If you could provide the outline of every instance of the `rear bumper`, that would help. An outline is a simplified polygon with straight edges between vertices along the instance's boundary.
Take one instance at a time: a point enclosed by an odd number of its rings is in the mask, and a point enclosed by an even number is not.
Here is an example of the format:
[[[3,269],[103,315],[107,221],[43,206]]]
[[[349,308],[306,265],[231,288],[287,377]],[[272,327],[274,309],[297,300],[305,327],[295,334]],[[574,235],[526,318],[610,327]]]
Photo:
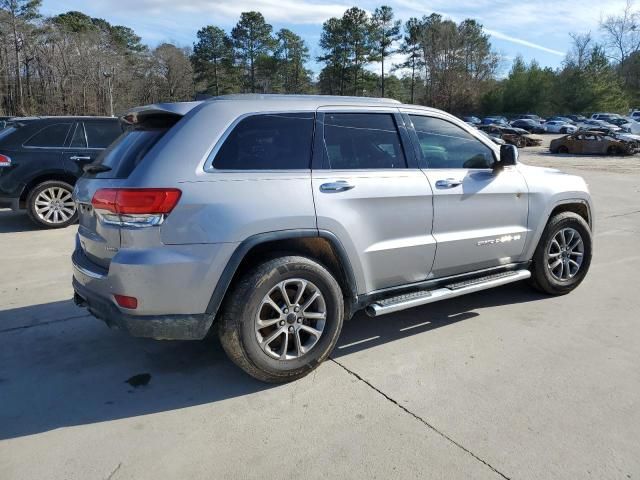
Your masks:
[[[218,249],[205,248],[212,255],[204,254],[204,245],[192,255],[176,253],[175,249],[164,247],[158,251],[137,251],[135,255],[122,251],[114,257],[108,270],[90,261],[78,245],[72,256],[74,298],[76,303],[87,308],[91,314],[105,322],[109,327],[121,329],[134,336],[159,339],[190,340],[204,338],[213,323],[215,315],[207,313],[206,307],[218,278],[217,263],[211,264],[211,255],[215,258],[223,257]],[[113,294],[125,294],[138,298],[138,309],[130,310],[119,307],[114,300]]]
[[[110,300],[97,296],[84,287],[74,278],[73,280],[74,298],[76,305],[87,308],[92,315],[106,323],[110,328],[123,330],[132,336],[150,338],[161,340],[198,340],[204,338],[213,322],[213,317],[206,314],[149,315],[139,316],[128,315],[120,310]]]

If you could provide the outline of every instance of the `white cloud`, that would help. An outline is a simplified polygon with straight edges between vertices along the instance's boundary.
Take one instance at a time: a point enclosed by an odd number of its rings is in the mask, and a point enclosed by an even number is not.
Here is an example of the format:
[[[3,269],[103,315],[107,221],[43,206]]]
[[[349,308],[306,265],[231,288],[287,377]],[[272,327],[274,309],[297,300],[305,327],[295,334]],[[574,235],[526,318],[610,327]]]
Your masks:
[[[524,39],[514,37],[495,30],[485,29],[486,33],[496,38],[520,45],[546,52],[554,55],[563,56],[565,55],[565,52],[549,48],[539,44],[534,43]]]
[[[252,11],[260,11],[269,22],[273,22],[297,24],[321,24],[330,17],[341,16],[349,6],[343,4],[306,2],[299,0],[223,0],[217,2],[216,6],[207,8],[214,16],[224,16],[235,21],[240,16],[241,12]]]

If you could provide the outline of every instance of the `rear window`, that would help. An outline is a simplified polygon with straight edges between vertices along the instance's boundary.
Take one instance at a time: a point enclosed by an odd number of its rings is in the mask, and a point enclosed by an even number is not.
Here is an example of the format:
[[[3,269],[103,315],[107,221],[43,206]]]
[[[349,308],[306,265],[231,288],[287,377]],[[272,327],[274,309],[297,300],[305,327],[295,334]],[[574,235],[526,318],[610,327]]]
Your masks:
[[[250,116],[240,121],[226,139],[214,158],[213,167],[217,169],[250,170],[263,170],[306,169],[310,168],[312,138],[313,134],[314,118],[314,113],[288,113],[284,114],[259,114]]]
[[[151,129],[149,130],[131,130],[123,134],[114,142],[98,157],[94,163],[110,167],[109,171],[93,174],[86,174],[84,175],[100,178],[127,178],[148,152],[158,141],[168,129]]]

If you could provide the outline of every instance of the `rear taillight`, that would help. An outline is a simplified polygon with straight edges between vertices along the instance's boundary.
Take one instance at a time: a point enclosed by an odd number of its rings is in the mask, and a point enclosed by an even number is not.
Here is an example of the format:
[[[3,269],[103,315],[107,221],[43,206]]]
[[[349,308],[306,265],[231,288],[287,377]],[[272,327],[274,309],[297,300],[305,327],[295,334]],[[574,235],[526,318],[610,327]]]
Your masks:
[[[105,223],[121,225],[122,226],[141,227],[157,225],[161,224],[169,213],[173,210],[181,196],[181,190],[170,188],[138,188],[134,189],[128,188],[109,188],[96,191],[92,200],[92,205],[95,211]]]
[[[11,158],[5,155],[0,154],[0,168],[4,167],[8,167],[11,166],[12,162],[11,163]]]

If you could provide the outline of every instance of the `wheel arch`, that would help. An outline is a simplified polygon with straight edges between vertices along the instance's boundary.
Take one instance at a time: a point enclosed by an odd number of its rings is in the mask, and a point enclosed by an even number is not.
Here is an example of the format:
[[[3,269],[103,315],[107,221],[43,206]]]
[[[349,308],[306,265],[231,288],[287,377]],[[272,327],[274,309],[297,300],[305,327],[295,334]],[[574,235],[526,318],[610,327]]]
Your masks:
[[[357,287],[355,277],[350,260],[344,248],[336,236],[328,231],[308,229],[271,232],[254,235],[243,241],[232,254],[215,287],[205,313],[216,316],[231,285],[243,274],[258,262],[285,255],[298,254],[317,261],[330,271],[336,278],[343,292],[345,299],[345,318],[349,318],[357,301]]]
[[[531,239],[527,241],[527,245],[523,252],[522,260],[531,260],[545,228],[549,221],[554,215],[565,212],[571,212],[575,213],[585,220],[592,231],[594,227],[594,221],[591,203],[585,198],[574,197],[570,198],[558,199],[539,213],[539,223],[533,226]]]
[[[547,223],[551,218],[557,214],[565,212],[572,212],[577,214],[583,218],[586,221],[590,228],[592,228],[592,217],[591,213],[590,208],[587,202],[580,200],[574,199],[576,200],[568,200],[560,203],[555,206],[550,213],[547,219]]]
[[[20,195],[19,200],[19,204],[20,208],[26,208],[26,203],[30,192],[41,183],[48,181],[61,181],[69,184],[73,186],[77,182],[77,177],[65,171],[52,171],[45,173],[41,173],[31,179],[27,182]]]

